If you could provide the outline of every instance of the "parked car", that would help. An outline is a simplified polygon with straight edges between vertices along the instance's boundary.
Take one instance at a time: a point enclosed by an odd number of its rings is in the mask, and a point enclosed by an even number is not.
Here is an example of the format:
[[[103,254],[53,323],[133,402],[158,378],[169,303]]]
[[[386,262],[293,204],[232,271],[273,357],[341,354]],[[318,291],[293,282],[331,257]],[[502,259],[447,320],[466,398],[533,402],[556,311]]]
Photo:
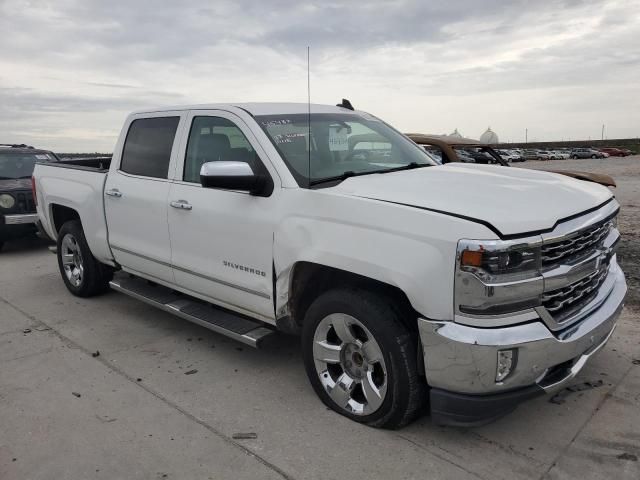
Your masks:
[[[598,150],[609,155],[610,156],[617,156],[621,157],[626,156],[624,151],[620,149],[612,147],[608,147],[604,148],[601,148]]]
[[[589,158],[594,158],[592,159],[600,158],[604,158],[604,154],[601,152],[592,148],[573,148],[570,154],[572,159]]]
[[[458,149],[461,155],[465,155],[473,159],[473,163],[484,164],[491,164],[500,163],[497,158],[496,158],[491,154],[483,147],[468,147],[463,149]],[[506,160],[500,159],[504,162]]]
[[[551,160],[550,155],[546,152],[542,150],[532,149],[525,149],[522,157],[526,160]]]
[[[0,149],[0,251],[6,241],[16,239],[36,232],[37,213],[31,190],[31,179],[35,163],[39,161],[57,161],[58,159],[54,153],[46,150],[37,149],[23,144],[1,144]]]
[[[629,149],[624,148],[620,148],[620,150],[624,153],[624,157],[625,156],[635,155],[635,152],[634,152]]]
[[[549,152],[551,156],[551,159],[558,160],[570,159],[570,154],[567,152],[559,150],[554,150]]]
[[[67,164],[37,164],[34,175],[39,217],[46,232],[57,241],[57,258],[62,280],[71,294],[88,298],[110,287],[161,309],[255,347],[278,330],[301,333],[302,358],[312,387],[328,407],[351,419],[377,427],[400,427],[414,418],[428,402],[435,423],[462,425],[485,423],[508,412],[525,399],[564,388],[613,333],[627,287],[614,253],[619,237],[615,221],[620,206],[608,188],[547,172],[464,163],[435,164],[423,149],[374,116],[345,107],[313,105],[311,115],[306,104],[218,104],[165,109],[155,108],[130,114],[124,125],[108,170]],[[384,144],[390,155],[381,157],[371,143]]]
[[[513,150],[498,149],[497,152],[502,158],[508,162],[520,162],[524,161],[524,158],[519,154]]]

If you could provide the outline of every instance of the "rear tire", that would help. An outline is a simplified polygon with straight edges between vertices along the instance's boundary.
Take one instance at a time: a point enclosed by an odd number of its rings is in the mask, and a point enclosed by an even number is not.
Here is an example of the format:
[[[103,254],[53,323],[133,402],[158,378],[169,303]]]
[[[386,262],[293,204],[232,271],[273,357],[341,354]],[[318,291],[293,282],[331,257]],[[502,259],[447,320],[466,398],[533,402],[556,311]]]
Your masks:
[[[57,241],[57,256],[60,273],[67,288],[73,295],[81,297],[89,297],[97,295],[107,290],[109,282],[112,278],[113,274],[112,270],[95,259],[87,243],[80,221],[75,220],[64,223],[58,234]]]
[[[418,332],[412,332],[403,324],[400,311],[394,308],[391,300],[364,290],[346,288],[328,291],[315,300],[306,313],[302,333],[302,352],[306,371],[313,388],[324,404],[338,413],[358,422],[374,427],[387,428],[399,428],[411,422],[421,411],[427,400],[427,384],[418,372]]]
[[[595,154],[590,157],[593,159],[594,159],[598,158],[597,155],[595,155]]]
[[[570,158],[575,159],[577,159],[580,158],[576,155],[574,155]]]

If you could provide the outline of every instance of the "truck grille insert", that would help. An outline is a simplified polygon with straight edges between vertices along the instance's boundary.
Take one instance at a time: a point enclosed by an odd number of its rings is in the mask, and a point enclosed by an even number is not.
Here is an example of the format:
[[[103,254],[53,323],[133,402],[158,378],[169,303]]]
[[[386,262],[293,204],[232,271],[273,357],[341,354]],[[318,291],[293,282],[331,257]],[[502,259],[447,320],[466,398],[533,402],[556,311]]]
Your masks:
[[[581,279],[564,287],[544,293],[542,297],[542,304],[558,323],[562,323],[587,304],[597,295],[599,289],[605,280],[609,270],[609,263],[602,265],[600,269]]]
[[[561,239],[557,241],[553,241],[543,244],[542,249],[542,268],[551,267],[561,263],[567,263],[577,258],[590,254],[600,247],[614,225],[611,219],[597,224],[593,225]]]
[[[16,205],[14,208],[17,213],[21,214],[25,214],[36,213],[36,208],[35,204],[33,200],[33,196],[31,192],[20,192],[16,194]]]

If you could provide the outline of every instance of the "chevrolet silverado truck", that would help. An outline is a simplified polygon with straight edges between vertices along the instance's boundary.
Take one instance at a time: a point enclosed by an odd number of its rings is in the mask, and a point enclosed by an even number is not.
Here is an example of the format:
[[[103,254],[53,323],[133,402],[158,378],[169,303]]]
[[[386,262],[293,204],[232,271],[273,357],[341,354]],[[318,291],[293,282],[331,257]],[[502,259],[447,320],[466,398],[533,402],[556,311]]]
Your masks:
[[[38,218],[32,192],[32,176],[36,162],[41,161],[58,161],[57,156],[52,152],[35,148],[24,144],[0,144],[0,251],[6,241],[18,239],[37,232],[36,222]]]
[[[487,165],[436,164],[423,149],[377,117],[348,107],[296,104],[221,104],[152,109],[133,113],[126,120],[109,165],[37,164],[33,178],[38,212],[45,230],[57,241],[57,259],[62,279],[70,293],[87,298],[110,288],[257,348],[277,331],[300,334],[302,359],[313,389],[327,406],[350,419],[377,427],[396,428],[407,424],[428,405],[434,422],[447,425],[478,425],[507,414],[524,400],[564,388],[612,335],[628,287],[616,260],[618,203],[608,188],[552,173]]]

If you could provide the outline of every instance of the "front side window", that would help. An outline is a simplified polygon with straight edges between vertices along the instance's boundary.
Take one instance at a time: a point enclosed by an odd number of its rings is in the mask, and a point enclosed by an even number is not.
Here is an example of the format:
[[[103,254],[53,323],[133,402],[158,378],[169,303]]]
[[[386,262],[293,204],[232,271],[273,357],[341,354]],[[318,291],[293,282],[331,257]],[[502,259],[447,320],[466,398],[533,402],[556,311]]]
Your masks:
[[[343,176],[368,174],[438,164],[423,149],[401,134],[374,117],[362,114],[327,113],[323,114],[300,114],[257,116],[256,120],[271,140],[300,186],[314,185]]]
[[[120,168],[122,171],[130,174],[163,179],[167,178],[172,148],[180,117],[159,117],[134,120],[131,124],[125,141]]]
[[[261,164],[254,149],[240,129],[232,122],[226,118],[210,116],[200,116],[193,119],[188,142],[183,175],[183,180],[189,182],[200,183],[200,167],[205,163],[219,161],[238,161],[248,163],[254,172],[261,170]]]
[[[54,155],[47,153],[18,153],[9,151],[5,152],[0,152],[0,180],[31,178],[33,172],[35,163],[39,161],[56,161]]]

